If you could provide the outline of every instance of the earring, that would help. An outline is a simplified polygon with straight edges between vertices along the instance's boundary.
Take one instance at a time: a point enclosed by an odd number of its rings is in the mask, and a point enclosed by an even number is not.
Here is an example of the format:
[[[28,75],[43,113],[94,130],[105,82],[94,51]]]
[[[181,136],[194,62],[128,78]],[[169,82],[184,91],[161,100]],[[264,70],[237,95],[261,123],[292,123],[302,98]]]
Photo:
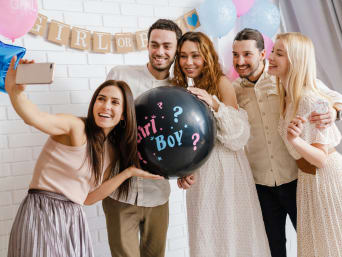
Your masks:
[[[120,123],[121,128],[125,128],[126,126],[126,121],[124,120],[120,120],[119,125]]]

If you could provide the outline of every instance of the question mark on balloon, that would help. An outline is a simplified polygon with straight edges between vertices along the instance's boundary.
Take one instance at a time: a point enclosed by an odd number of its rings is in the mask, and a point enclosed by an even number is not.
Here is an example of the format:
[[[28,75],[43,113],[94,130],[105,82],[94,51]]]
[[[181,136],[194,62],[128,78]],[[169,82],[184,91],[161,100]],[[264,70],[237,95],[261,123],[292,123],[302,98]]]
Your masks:
[[[183,111],[182,107],[178,106],[175,106],[173,109],[174,112],[175,110],[174,117],[175,117],[174,122],[178,123],[178,118],[177,118],[181,113],[182,115]]]
[[[200,138],[200,135],[198,133],[194,133],[192,136],[192,140],[194,140],[193,142],[194,148],[193,148],[195,152],[197,148],[196,145]],[[195,140],[194,139],[195,137]]]
[[[147,161],[143,159],[140,153],[141,152],[138,152],[138,156],[141,161],[145,164],[147,164]]]

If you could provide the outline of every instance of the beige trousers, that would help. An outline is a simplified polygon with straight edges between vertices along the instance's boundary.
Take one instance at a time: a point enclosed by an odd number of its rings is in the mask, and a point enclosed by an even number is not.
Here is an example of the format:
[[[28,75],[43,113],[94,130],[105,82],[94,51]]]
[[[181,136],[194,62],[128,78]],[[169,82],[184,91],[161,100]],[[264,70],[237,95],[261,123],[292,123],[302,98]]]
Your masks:
[[[103,208],[106,218],[108,238],[111,251],[112,257],[165,257],[165,252],[166,240],[169,217],[169,213],[168,202],[162,205],[154,207],[145,207],[127,204],[115,200],[107,196],[102,202]]]

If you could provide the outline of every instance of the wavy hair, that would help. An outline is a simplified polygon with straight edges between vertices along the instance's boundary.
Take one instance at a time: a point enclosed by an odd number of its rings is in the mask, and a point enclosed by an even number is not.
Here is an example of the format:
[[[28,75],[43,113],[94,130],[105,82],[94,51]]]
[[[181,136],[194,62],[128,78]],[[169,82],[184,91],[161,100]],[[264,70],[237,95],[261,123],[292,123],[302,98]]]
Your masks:
[[[137,152],[137,128],[134,103],[132,93],[128,85],[123,81],[107,80],[97,88],[93,95],[88,109],[88,113],[87,117],[83,119],[85,123],[85,131],[87,139],[87,158],[92,169],[92,173],[96,185],[101,184],[102,173],[104,162],[104,143],[106,139],[105,135],[102,129],[96,125],[93,112],[94,105],[99,94],[103,88],[110,86],[118,87],[121,91],[124,99],[123,114],[126,125],[125,127],[121,126],[120,123],[116,125],[112,131],[107,136],[108,142],[113,149],[117,149],[119,164],[120,162],[119,173],[125,169],[133,165],[140,168]],[[119,198],[122,195],[127,198],[131,183],[131,179],[127,179],[117,190]],[[112,161],[110,164],[110,177],[116,174],[115,168],[116,164]]]
[[[295,116],[298,110],[300,101],[303,95],[304,90],[310,90],[326,98],[330,103],[330,98],[318,91],[316,81],[316,63],[314,46],[311,39],[298,32],[281,33],[277,35],[276,40],[281,40],[287,53],[287,55],[289,62],[288,73],[285,83],[288,87],[287,91],[291,100],[294,105],[293,117]],[[285,90],[280,81],[279,77],[277,77],[277,85],[280,96],[280,105],[281,115],[285,116]]]
[[[194,80],[196,87],[206,90],[209,94],[216,95],[221,101],[221,97],[219,91],[218,86],[220,79],[223,74],[221,67],[219,63],[219,59],[212,42],[204,33],[198,32],[186,32],[181,38],[178,42],[177,52],[174,67],[174,76],[171,82],[172,84],[183,87],[188,87],[187,79],[179,64],[179,56],[183,45],[186,41],[190,41],[196,43],[198,47],[200,54],[204,60],[204,64],[203,69],[200,75],[196,78]]]

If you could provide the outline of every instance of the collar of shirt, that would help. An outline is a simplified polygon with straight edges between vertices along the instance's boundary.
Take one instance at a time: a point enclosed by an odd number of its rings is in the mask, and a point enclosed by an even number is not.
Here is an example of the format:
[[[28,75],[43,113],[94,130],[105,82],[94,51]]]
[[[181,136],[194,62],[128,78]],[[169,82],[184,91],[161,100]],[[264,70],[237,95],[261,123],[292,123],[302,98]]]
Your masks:
[[[169,77],[165,78],[167,79],[160,80],[156,79],[149,70],[148,67],[148,62],[145,66],[144,64],[144,71],[147,76],[151,79],[153,86],[153,88],[161,86],[166,86],[170,85],[169,82]]]
[[[265,64],[263,71],[257,81],[253,82],[249,80],[246,78],[238,78],[240,79],[240,83],[241,87],[245,88],[246,87],[256,87],[258,86],[258,82],[261,81],[266,80],[264,79],[268,78],[272,76],[268,74],[268,70],[269,64],[267,60],[266,59]]]

